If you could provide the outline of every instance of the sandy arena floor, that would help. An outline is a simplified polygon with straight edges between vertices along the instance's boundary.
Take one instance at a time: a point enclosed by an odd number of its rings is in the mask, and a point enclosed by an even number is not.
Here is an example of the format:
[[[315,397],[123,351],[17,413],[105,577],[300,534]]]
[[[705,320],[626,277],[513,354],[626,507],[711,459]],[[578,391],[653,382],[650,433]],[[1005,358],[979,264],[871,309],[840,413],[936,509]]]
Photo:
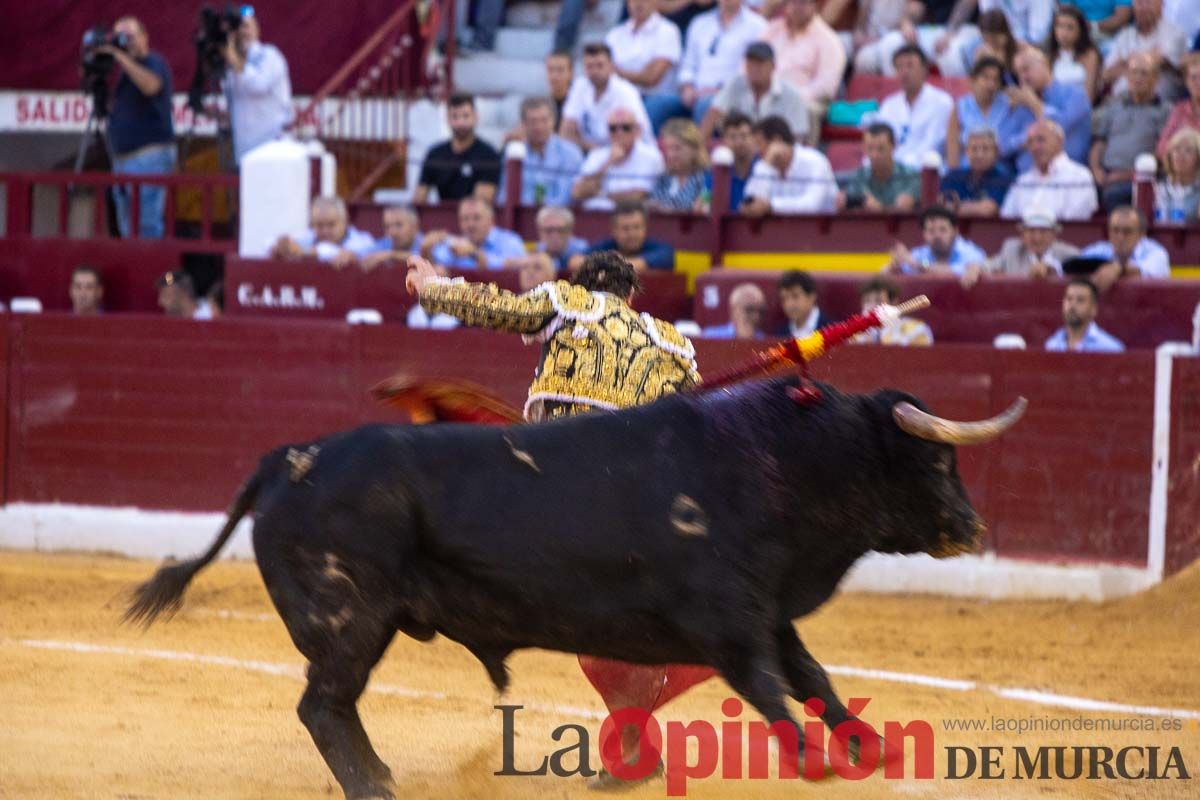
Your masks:
[[[154,563],[116,558],[3,552],[0,556],[0,798],[285,798],[296,799],[342,797],[296,715],[303,663],[269,604],[253,564],[221,563],[200,575],[180,616],[144,632],[117,624],[128,588],[152,574]],[[1000,696],[993,687],[1018,687],[1138,706],[1200,711],[1200,564],[1188,571],[1145,595],[1102,605],[1015,602],[993,603],[921,597],[842,596],[797,627],[811,650],[824,664],[912,673],[981,683],[967,690],[848,675],[833,677],[840,695],[872,698],[863,716],[869,721],[924,719],[935,728],[936,780],[885,780],[878,773],[864,781],[705,780],[688,782],[690,798],[754,797],[1157,798],[1200,797],[1200,780],[1013,780],[1015,746],[1076,745],[1161,747],[1160,767],[1172,746],[1179,747],[1189,774],[1200,772],[1200,720],[1111,712],[1084,712]],[[465,650],[442,639],[424,646],[401,636],[379,666],[359,707],[378,751],[398,777],[398,798],[595,798],[579,777],[494,777],[501,766],[501,716],[482,668]],[[549,732],[569,722],[586,726],[597,749],[600,704],[568,655],[526,651],[510,660],[514,684],[504,702],[528,706],[517,717],[516,766],[527,769],[558,748]],[[1072,720],[1151,720],[1154,730],[1037,732],[951,731],[950,720],[1018,718],[1044,727]],[[1003,780],[946,780],[947,746],[1005,746]],[[668,705],[664,719],[723,721],[719,708],[729,689],[715,679]],[[662,779],[620,795],[634,799],[666,796]]]

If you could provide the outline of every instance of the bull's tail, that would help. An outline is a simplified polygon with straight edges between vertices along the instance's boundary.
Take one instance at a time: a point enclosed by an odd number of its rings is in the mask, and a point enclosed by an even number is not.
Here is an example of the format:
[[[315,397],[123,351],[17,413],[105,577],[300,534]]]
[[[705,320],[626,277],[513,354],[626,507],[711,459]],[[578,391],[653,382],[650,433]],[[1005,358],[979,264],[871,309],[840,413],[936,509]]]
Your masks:
[[[150,580],[138,586],[133,592],[130,604],[123,616],[123,622],[139,624],[148,627],[164,610],[170,616],[177,612],[182,605],[184,592],[193,578],[215,558],[231,536],[241,518],[253,507],[267,471],[267,466],[273,459],[268,457],[252,477],[246,481],[228,510],[227,520],[209,549],[200,557],[174,564],[163,565]]]

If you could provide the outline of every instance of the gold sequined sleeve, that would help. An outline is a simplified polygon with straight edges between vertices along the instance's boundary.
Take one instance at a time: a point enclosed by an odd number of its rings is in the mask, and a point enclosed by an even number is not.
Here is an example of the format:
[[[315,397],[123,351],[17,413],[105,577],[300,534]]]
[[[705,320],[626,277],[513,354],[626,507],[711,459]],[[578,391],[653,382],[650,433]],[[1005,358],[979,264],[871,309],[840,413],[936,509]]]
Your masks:
[[[534,291],[519,295],[499,288],[494,284],[473,283],[457,280],[430,280],[421,288],[420,303],[429,314],[443,313],[455,317],[466,325],[514,333],[533,334],[545,327],[557,313],[547,293]]]

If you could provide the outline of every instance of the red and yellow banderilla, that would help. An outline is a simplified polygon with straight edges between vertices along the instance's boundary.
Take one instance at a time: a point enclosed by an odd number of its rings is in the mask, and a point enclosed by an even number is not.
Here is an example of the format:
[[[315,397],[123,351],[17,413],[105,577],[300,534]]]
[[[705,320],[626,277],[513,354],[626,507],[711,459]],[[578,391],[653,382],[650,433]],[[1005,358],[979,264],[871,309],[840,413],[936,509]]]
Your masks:
[[[704,382],[697,389],[702,392],[739,382],[750,378],[763,376],[786,367],[797,365],[804,369],[808,363],[822,355],[833,347],[861,332],[886,325],[890,318],[897,319],[902,316],[931,306],[927,295],[920,295],[895,306],[879,306],[867,313],[854,315],[843,321],[828,325],[804,337],[793,338],[755,354],[756,358],[746,364],[734,368]]]

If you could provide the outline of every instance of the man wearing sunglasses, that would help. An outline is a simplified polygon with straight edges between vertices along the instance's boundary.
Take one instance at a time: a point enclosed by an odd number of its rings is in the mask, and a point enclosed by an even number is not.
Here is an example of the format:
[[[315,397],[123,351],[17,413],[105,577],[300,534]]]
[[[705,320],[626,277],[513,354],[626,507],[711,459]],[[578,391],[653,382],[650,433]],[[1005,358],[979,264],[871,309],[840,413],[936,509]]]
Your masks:
[[[572,187],[572,200],[583,202],[585,208],[596,210],[610,210],[622,201],[642,201],[652,190],[657,179],[664,169],[664,161],[658,148],[643,141],[641,127],[634,112],[626,108],[619,108],[609,113],[608,128],[611,140],[608,145],[592,150],[583,164],[581,174]]]
[[[225,55],[227,69],[223,84],[230,115],[235,158],[239,164],[246,153],[264,143],[279,138],[293,119],[292,97],[287,61],[276,46],[260,42],[260,27],[252,5],[244,5],[239,8],[241,23],[226,43]]]

